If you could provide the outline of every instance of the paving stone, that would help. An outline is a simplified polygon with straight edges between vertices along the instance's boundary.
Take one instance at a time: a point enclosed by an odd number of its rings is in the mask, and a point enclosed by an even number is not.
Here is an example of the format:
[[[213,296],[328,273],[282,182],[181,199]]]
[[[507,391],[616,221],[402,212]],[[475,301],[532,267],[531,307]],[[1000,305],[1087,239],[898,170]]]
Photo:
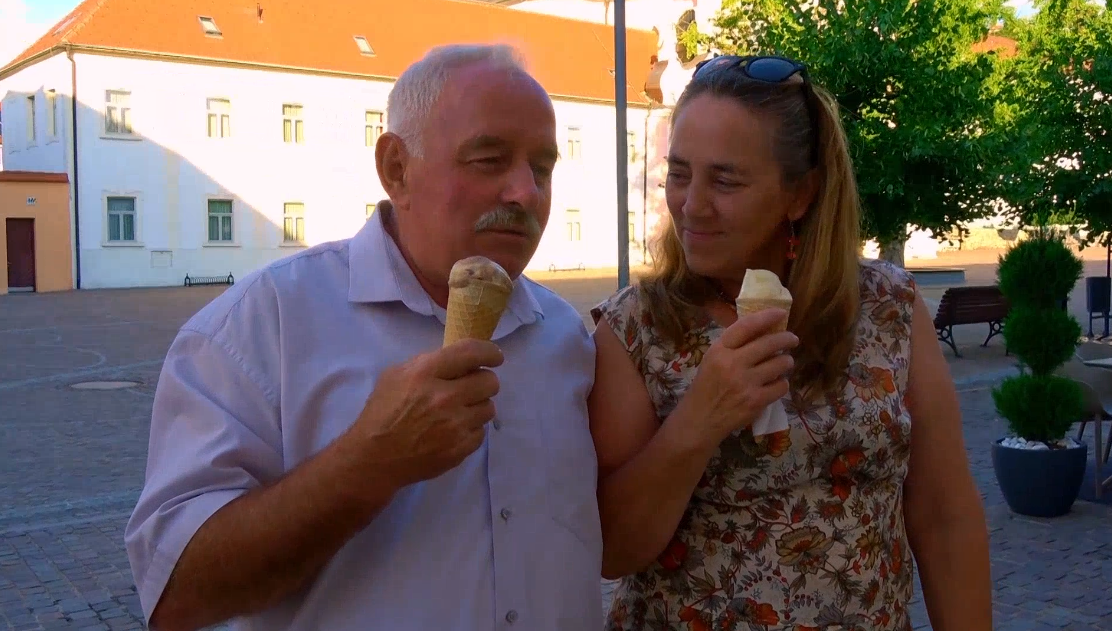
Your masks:
[[[0,357],[17,359],[0,363],[0,497],[6,498],[0,510],[0,631],[44,631],[87,628],[126,631],[146,628],[123,545],[123,531],[144,480],[151,399],[162,359],[178,327],[222,288],[66,292],[39,296],[0,297]],[[996,631],[1064,629],[1071,631],[1112,631],[1112,600],[1105,596],[1112,581],[1112,508],[1079,501],[1070,514],[1051,521],[1012,516],[1004,504],[992,471],[989,444],[1006,431],[994,413],[989,391],[982,389],[961,392],[964,436],[973,473],[986,505],[994,579]],[[586,309],[613,290],[613,279],[547,282],[586,315]],[[141,385],[131,390],[91,392],[68,389],[67,384],[86,378],[133,380]],[[975,350],[964,360],[950,360],[953,374],[968,376],[985,369]],[[930,629],[920,593],[910,607],[914,629]],[[608,604],[617,583],[603,580],[600,587]],[[997,347],[981,350],[999,355]]]

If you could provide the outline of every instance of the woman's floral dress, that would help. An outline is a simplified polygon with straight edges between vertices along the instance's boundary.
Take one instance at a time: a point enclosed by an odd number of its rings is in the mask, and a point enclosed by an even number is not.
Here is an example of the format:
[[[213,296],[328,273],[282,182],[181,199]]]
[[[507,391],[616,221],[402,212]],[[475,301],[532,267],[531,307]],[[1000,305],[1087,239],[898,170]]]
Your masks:
[[[860,265],[861,311],[845,390],[818,405],[803,407],[790,393],[784,400],[791,428],[757,443],[749,430],[738,431],[722,443],[710,462],[668,547],[649,568],[622,580],[615,591],[607,631],[910,631],[907,607],[913,588],[913,562],[904,526],[902,489],[909,458],[910,420],[905,404],[915,286],[908,272],[881,261],[865,261]],[[666,418],[686,391],[707,348],[723,329],[712,322],[690,332],[686,352],[679,353],[658,337],[634,287],[627,287],[591,311],[596,321],[605,317],[640,369],[660,420]]]

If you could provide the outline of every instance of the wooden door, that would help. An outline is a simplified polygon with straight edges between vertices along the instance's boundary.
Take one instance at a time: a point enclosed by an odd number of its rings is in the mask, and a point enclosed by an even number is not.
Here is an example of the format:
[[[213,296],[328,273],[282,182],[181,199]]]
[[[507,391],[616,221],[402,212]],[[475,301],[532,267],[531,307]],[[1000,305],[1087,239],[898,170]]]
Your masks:
[[[35,255],[34,220],[27,218],[7,218],[6,223],[7,269],[7,276],[9,291],[33,291],[35,287]]]

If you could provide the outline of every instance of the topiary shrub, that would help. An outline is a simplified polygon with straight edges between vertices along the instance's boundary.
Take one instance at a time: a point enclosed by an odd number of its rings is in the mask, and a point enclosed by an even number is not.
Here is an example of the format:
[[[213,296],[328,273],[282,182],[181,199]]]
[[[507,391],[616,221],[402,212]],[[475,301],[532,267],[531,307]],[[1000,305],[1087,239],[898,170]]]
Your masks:
[[[1021,374],[1004,380],[992,393],[997,412],[1006,420],[1011,431],[1017,436],[1026,440],[1050,444],[1063,438],[1072,426],[1081,416],[1083,408],[1081,387],[1071,379],[1054,375]]]
[[[1083,394],[1079,385],[1072,380],[1054,374],[1073,354],[1079,342],[1082,327],[1066,308],[1069,295],[1083,273],[1083,263],[1059,237],[1044,229],[1036,229],[1028,239],[1015,245],[999,258],[998,277],[999,287],[1012,307],[1004,323],[1003,335],[1010,350],[1019,358],[1023,373],[1006,379],[991,392],[997,412],[1004,418],[1015,435],[1026,440],[1050,443],[1061,440],[1083,413]]]
[[[1056,308],[1036,308],[1020,304],[1013,307],[1004,322],[1004,335],[1010,351],[1014,353],[1033,374],[1040,375],[1052,373],[1072,357],[1081,333],[1081,325],[1066,311]]]

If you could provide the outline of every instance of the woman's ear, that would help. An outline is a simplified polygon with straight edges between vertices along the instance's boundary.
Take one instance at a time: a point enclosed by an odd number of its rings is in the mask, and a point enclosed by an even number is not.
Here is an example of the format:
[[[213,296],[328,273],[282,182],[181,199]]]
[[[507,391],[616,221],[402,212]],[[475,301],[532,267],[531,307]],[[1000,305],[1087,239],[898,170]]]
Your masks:
[[[817,198],[819,187],[819,171],[816,169],[811,169],[804,177],[800,179],[796,187],[788,213],[788,219],[792,222],[796,222],[802,219],[813,205]]]

